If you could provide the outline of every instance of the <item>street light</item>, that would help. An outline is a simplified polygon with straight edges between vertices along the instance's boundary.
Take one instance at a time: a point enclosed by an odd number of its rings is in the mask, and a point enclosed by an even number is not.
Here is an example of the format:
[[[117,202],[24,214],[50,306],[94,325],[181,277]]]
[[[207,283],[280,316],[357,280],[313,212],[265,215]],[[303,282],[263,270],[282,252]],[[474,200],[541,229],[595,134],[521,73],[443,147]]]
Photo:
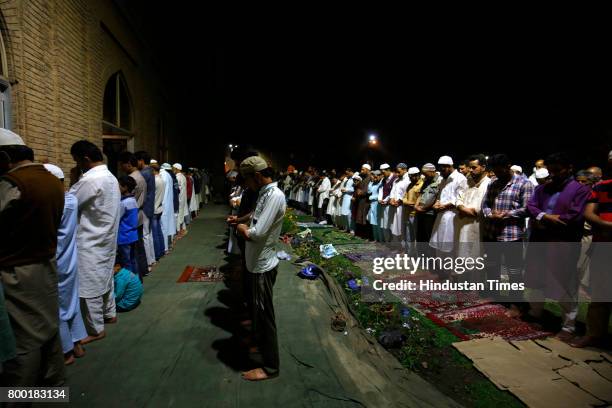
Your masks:
[[[377,145],[378,141],[378,139],[376,135],[374,134],[370,134],[368,138],[368,142],[370,146],[374,146]]]

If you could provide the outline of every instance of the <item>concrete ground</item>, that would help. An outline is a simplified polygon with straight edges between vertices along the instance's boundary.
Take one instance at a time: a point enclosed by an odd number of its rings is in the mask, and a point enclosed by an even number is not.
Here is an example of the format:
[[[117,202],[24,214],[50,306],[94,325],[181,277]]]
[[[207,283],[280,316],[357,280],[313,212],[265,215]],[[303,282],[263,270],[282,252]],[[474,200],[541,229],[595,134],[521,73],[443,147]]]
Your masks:
[[[176,249],[159,263],[145,280],[145,291],[142,304],[135,310],[119,315],[117,324],[107,326],[107,338],[86,346],[86,356],[67,368],[71,403],[75,406],[137,407],[162,406],[189,407],[314,407],[455,406],[453,402],[415,374],[403,369],[396,360],[354,324],[349,324],[349,332],[345,334],[332,331],[329,324],[333,309],[338,310],[338,296],[330,296],[329,286],[320,281],[305,281],[296,277],[297,267],[287,262],[282,262],[275,288],[275,301],[281,360],[281,375],[273,380],[251,384],[240,378],[240,370],[248,366],[247,354],[243,352],[239,341],[243,334],[235,312],[236,296],[231,283],[176,283],[186,265],[216,265],[228,273],[236,266],[224,254],[226,235],[225,206],[208,205],[191,225],[189,234],[177,243]]]

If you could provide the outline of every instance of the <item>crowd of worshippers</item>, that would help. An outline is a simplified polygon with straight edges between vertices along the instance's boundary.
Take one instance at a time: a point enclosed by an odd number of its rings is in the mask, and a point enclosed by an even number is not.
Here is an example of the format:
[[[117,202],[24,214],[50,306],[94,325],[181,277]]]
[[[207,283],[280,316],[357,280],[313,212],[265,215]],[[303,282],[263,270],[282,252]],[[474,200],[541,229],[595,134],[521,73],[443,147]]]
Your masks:
[[[504,154],[474,155],[456,165],[451,157],[444,155],[435,163],[426,163],[419,168],[400,163],[392,168],[387,162],[374,171],[370,163],[363,164],[358,172],[350,168],[340,172],[320,170],[310,167],[302,173],[293,168],[280,175],[280,187],[284,192],[290,205],[313,215],[319,224],[332,224],[350,233],[369,240],[388,243],[406,255],[477,257],[486,252],[486,269],[483,279],[499,280],[504,269],[510,282],[524,282],[527,287],[543,289],[540,295],[548,299],[558,299],[562,310],[562,329],[558,336],[577,346],[602,345],[606,336],[612,303],[591,302],[587,318],[588,334],[580,338],[575,335],[575,323],[578,309],[577,296],[581,284],[596,297],[594,291],[611,287],[611,263],[603,245],[594,251],[590,242],[608,242],[612,240],[612,150],[608,157],[607,180],[602,181],[602,169],[594,166],[576,172],[568,155],[564,153],[555,153],[535,162],[532,175],[528,176]],[[508,296],[508,315],[527,320],[542,318],[543,302],[530,301],[519,294],[519,298]],[[560,282],[565,292],[560,295],[554,286],[542,282]],[[454,278],[448,271],[435,271],[443,278]],[[556,245],[536,245],[531,243],[552,242]],[[578,243],[569,246],[563,243]]]
[[[178,163],[161,165],[144,151],[121,153],[118,162],[122,175],[118,178],[109,171],[101,151],[94,143],[84,140],[73,143],[70,153],[76,165],[70,172],[69,188],[65,187],[64,173],[58,165],[34,162],[34,151],[14,132],[0,128],[0,227],[3,232],[0,244],[0,383],[5,386],[56,386],[64,384],[64,367],[86,354],[83,345],[106,337],[105,325],[117,322],[117,312],[129,312],[140,304],[143,293],[143,277],[147,276],[161,258],[172,250],[176,241],[186,234],[187,227],[210,197],[209,174],[194,168],[185,169]]]

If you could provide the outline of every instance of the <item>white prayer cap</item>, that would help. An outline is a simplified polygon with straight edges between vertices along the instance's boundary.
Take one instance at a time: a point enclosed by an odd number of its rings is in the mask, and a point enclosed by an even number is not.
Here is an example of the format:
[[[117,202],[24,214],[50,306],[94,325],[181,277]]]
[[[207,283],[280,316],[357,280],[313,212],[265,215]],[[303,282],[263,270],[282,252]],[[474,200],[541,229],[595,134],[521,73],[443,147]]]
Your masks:
[[[180,171],[182,171],[182,165],[179,163],[174,163],[172,167]]]
[[[537,169],[535,173],[535,178],[538,179],[545,179],[545,178],[549,177],[549,170],[548,172],[547,168],[539,168],[541,169]]]
[[[422,166],[422,171],[434,171],[436,170],[435,165],[434,165],[431,163],[427,163]]]
[[[420,173],[419,169],[416,167],[411,167],[408,169],[408,173],[409,175],[416,174]]]
[[[441,156],[438,161],[438,164],[441,165],[452,165],[454,164],[452,158],[449,156]]]
[[[168,163],[164,163],[161,165],[161,169],[168,170],[169,170],[173,167]]]
[[[362,179],[359,175],[358,173],[354,173],[352,177],[354,179],[358,180],[362,180]]]
[[[25,147],[25,144],[23,140],[20,136],[13,132],[9,130],[4,128],[0,128],[0,146],[15,145],[24,145]]]
[[[366,163],[367,164],[363,164],[361,167],[361,168],[365,168],[369,170],[371,170],[371,166],[370,165]]]
[[[296,168],[293,172],[294,174],[298,174],[298,170]]]
[[[510,169],[513,171],[517,172],[522,173],[522,167],[518,165],[512,165]]]
[[[63,171],[57,166],[52,164],[46,163],[44,164],[43,164],[47,171],[48,171],[59,179],[61,180],[65,179]]]
[[[385,164],[381,164],[379,168],[381,170],[389,169],[390,167],[391,166],[387,163],[383,163]]]
[[[381,171],[379,170],[376,170],[372,171],[372,174],[376,176],[380,175],[381,173]]]
[[[157,160],[153,159],[151,159],[149,164],[156,164],[158,163]]]

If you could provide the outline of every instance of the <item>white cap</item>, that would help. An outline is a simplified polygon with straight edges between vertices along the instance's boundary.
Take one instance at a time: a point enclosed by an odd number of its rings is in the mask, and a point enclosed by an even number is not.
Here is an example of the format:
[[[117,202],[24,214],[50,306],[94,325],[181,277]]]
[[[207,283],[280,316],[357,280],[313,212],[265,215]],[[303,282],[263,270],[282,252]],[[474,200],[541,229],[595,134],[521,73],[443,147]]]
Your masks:
[[[363,164],[361,167],[361,168],[365,168],[369,170],[371,170],[371,166],[370,165],[366,163],[367,164]]]
[[[522,167],[518,165],[512,165],[510,169],[517,172],[522,173]]]
[[[151,159],[149,164],[156,164],[158,163],[157,160],[153,159]]]
[[[0,146],[15,145],[25,145],[24,141],[23,140],[20,136],[13,132],[9,130],[4,128],[0,128]]]
[[[538,179],[543,179],[549,177],[549,171],[546,169],[548,168],[540,168],[535,171],[535,178]]]
[[[416,167],[411,167],[408,169],[408,173],[409,175],[416,174],[420,173],[419,169]]]
[[[362,179],[359,175],[358,173],[354,173],[352,177],[354,179],[358,180],[362,180]]]
[[[168,170],[169,170],[173,167],[168,163],[164,163],[161,165],[161,169]]]
[[[454,164],[452,158],[449,156],[441,156],[438,161],[438,164],[441,165],[452,165]]]
[[[59,179],[61,180],[65,179],[63,171],[57,166],[52,164],[46,163],[42,165],[46,168],[47,172],[48,171]]]
[[[172,167],[178,169],[176,170],[182,171],[182,165],[179,163],[174,163]]]
[[[383,163],[385,164],[381,164],[379,168],[381,170],[389,169],[390,167],[391,166],[387,163]]]

